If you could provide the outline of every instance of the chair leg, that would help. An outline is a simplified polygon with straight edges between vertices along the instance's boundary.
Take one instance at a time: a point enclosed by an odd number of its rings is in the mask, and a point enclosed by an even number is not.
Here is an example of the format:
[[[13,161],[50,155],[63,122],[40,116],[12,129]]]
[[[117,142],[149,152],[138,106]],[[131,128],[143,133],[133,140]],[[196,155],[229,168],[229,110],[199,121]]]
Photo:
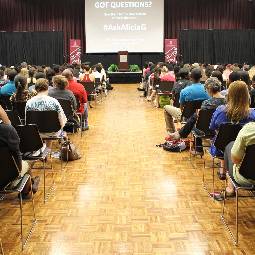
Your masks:
[[[0,246],[1,254],[4,255],[4,252],[1,239],[0,240]]]
[[[45,178],[46,180],[46,175],[45,162],[43,162],[43,172],[44,176],[43,180],[44,184],[43,182],[44,186],[44,204],[46,201],[46,182]]]
[[[19,196],[20,208],[20,223],[21,235],[21,239],[22,251],[24,250],[24,246],[23,231],[23,213],[22,198],[22,194],[23,193],[19,192]]]
[[[223,192],[224,194],[224,198],[223,202],[222,209],[221,219],[224,225],[227,229],[233,241],[236,246],[238,245],[238,189],[236,189],[236,216],[235,221],[236,229],[236,233],[235,237],[231,230],[228,224],[224,214],[225,214],[226,199],[226,195],[227,179],[225,182],[225,187]]]
[[[239,215],[239,206],[238,208],[239,202],[238,204],[239,200],[238,193],[238,189],[236,189],[236,236],[235,245],[238,245],[238,235],[239,229],[238,225]]]

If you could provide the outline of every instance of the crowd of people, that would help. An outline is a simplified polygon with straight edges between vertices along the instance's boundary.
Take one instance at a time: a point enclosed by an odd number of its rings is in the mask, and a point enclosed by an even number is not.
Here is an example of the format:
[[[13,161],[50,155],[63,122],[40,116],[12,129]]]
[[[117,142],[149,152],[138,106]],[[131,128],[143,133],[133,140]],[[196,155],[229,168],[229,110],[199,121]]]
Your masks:
[[[61,66],[57,65],[50,66],[40,66],[28,65],[25,61],[19,65],[10,67],[0,66],[0,101],[2,106],[0,106],[0,147],[7,147],[12,154],[20,171],[20,175],[13,183],[14,187],[24,175],[26,173],[30,173],[30,166],[27,162],[22,160],[22,156],[19,147],[20,140],[16,131],[9,119],[5,111],[7,106],[1,98],[7,98],[12,106],[17,102],[21,102],[25,103],[25,117],[27,111],[56,111],[58,114],[58,118],[61,129],[55,135],[60,134],[67,125],[69,121],[79,123],[81,122],[79,116],[82,116],[82,122],[80,126],[81,131],[86,131],[89,129],[88,114],[88,98],[89,94],[86,91],[86,83],[93,83],[97,82],[97,87],[95,84],[95,93],[99,90],[107,94],[107,80],[106,73],[101,63],[91,67],[88,63],[80,65],[76,64],[71,65],[67,64]],[[58,100],[65,100],[69,101],[73,111],[73,116],[67,116]],[[32,177],[32,192],[34,193],[38,190],[39,176]],[[28,183],[22,193],[24,198],[31,196],[30,183]],[[43,139],[52,134],[44,133],[39,133]],[[46,141],[46,146],[50,149],[52,144]],[[24,123],[27,123],[25,118]]]
[[[209,152],[212,156],[222,159],[218,172],[218,176],[220,180],[226,180],[226,171],[234,178],[237,183],[247,185],[255,184],[254,180],[248,179],[241,175],[238,171],[244,157],[246,148],[255,143],[255,131],[254,127],[255,119],[254,101],[255,89],[255,66],[234,64],[220,65],[198,64],[200,63],[176,65],[178,64],[159,63],[157,65],[150,62],[144,66],[143,73],[143,84],[137,89],[143,91],[143,95],[148,101],[157,100],[157,88],[161,81],[173,81],[174,85],[171,91],[171,103],[164,106],[164,114],[167,134],[166,141],[176,141],[189,137],[192,130],[196,131],[196,124],[199,114],[199,110],[185,120],[185,123],[178,131],[175,122],[181,122],[183,110],[187,102],[202,101],[200,109],[207,110],[213,110],[213,114],[208,128],[213,136]],[[239,124],[242,128],[236,140],[227,146],[224,152],[215,147],[214,142],[220,127],[223,123],[230,123]],[[190,152],[194,156],[204,156],[204,150],[201,137],[197,137],[193,147]],[[234,187],[229,181],[226,190],[226,195],[231,196],[235,195]],[[218,200],[223,200],[223,192],[214,197]],[[154,106],[158,106],[157,101]]]

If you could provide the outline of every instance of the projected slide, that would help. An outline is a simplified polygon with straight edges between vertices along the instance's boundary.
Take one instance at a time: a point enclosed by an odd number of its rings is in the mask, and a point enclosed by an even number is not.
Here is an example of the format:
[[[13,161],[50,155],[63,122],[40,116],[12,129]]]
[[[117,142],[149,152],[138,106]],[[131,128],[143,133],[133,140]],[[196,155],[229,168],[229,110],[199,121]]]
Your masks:
[[[164,0],[138,1],[132,0],[134,1],[111,1],[85,0],[85,17],[86,39],[86,53],[114,53],[119,51],[140,52],[163,52],[164,17]]]

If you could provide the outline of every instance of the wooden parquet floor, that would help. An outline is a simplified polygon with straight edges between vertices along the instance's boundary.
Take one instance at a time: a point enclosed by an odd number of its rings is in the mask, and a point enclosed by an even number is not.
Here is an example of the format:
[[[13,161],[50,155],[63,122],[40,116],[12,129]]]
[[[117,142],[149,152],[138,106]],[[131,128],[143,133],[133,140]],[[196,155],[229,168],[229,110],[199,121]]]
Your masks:
[[[196,255],[209,254],[255,254],[255,220],[254,199],[249,198],[241,199],[240,206],[240,242],[239,247],[235,247],[220,220],[221,203],[212,201],[202,187],[202,170],[191,166],[188,153],[168,153],[154,146],[164,141],[165,129],[162,109],[156,109],[139,97],[135,85],[117,85],[105,101],[89,111],[90,130],[84,133],[82,139],[79,134],[70,137],[82,152],[82,159],[74,162],[69,162],[62,173],[58,162],[54,162],[56,185],[55,192],[46,204],[43,203],[42,183],[39,192],[35,195],[38,223],[32,236],[22,254],[79,255],[95,255],[99,254],[112,255],[181,255],[192,254]],[[3,243],[5,254],[20,254],[19,229],[19,212],[18,201],[15,196],[11,196],[0,202],[0,237]],[[234,200],[230,200],[228,207],[233,224],[234,209]],[[29,202],[24,202],[24,208],[27,216],[31,215]],[[25,223],[28,224],[30,218],[26,217]]]

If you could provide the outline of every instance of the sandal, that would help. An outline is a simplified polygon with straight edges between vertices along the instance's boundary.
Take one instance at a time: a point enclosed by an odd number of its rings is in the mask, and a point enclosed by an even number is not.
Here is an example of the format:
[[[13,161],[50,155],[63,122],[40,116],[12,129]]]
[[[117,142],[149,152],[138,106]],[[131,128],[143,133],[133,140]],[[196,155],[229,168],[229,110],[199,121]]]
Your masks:
[[[216,192],[213,194],[214,193],[210,193],[210,194],[212,198],[213,196],[216,201],[220,201],[224,200],[224,192],[222,191],[220,192]],[[226,193],[226,198],[230,198],[235,196],[235,192],[233,191],[234,192],[229,192],[225,191]]]

